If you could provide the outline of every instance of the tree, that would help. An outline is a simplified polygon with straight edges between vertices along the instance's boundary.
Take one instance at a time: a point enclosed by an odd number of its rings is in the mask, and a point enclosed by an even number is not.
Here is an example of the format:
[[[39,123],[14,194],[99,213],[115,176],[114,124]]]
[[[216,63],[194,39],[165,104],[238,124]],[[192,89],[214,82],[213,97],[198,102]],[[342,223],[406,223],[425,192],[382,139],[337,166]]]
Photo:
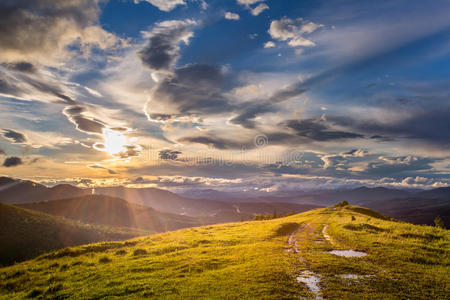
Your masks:
[[[274,208],[273,215],[274,220],[276,217],[277,219],[277,213],[276,208]]]
[[[438,216],[434,219],[434,223],[436,227],[443,228],[445,229],[445,225],[441,217],[439,216]]]

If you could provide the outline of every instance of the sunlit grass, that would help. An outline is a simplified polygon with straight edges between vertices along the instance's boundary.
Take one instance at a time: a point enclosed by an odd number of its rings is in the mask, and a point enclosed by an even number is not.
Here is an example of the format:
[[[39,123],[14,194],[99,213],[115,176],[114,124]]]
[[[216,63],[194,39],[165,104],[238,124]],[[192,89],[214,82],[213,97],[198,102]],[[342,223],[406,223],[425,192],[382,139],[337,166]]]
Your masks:
[[[321,209],[279,219],[218,225],[187,229],[135,239],[126,242],[104,243],[65,249],[11,267],[0,269],[1,282],[0,296],[7,299],[31,296],[88,299],[116,296],[134,298],[195,299],[201,298],[224,299],[243,299],[247,298],[272,299],[289,299],[312,295],[303,284],[296,282],[295,278],[303,270],[310,270],[321,275],[322,296],[335,299],[398,299],[405,298],[428,299],[444,299],[448,297],[449,278],[449,232],[441,229],[385,220],[355,211],[348,207]],[[362,258],[348,258],[335,256],[326,252],[332,249],[351,249],[365,251],[368,255]],[[300,254],[286,253],[288,235],[300,225],[297,236]],[[338,274],[374,275],[355,281],[339,278]],[[332,244],[323,238],[322,229],[326,223]]]

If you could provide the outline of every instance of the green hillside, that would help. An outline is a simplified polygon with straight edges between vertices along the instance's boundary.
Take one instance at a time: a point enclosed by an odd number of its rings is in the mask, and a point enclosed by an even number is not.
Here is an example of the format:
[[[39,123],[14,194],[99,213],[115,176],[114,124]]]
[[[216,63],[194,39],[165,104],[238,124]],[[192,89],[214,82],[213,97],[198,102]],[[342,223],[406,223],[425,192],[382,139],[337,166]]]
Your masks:
[[[88,299],[123,297],[133,298],[196,299],[297,299],[301,297],[339,299],[448,299],[450,295],[450,234],[447,230],[392,221],[366,209],[348,206],[319,209],[288,217],[270,220],[226,224],[186,229],[139,238],[124,242],[113,242],[63,249],[17,265],[0,269],[0,297],[6,299],[30,297]],[[332,254],[330,250],[356,250],[356,254],[367,255],[360,257],[345,257]]]
[[[102,241],[121,240],[127,239],[145,234],[145,231],[132,229],[118,228],[111,229],[107,227],[87,225],[52,216],[42,213],[29,210],[6,204],[0,203],[0,265],[7,265],[19,261],[32,258],[47,252],[65,247],[78,245]]]

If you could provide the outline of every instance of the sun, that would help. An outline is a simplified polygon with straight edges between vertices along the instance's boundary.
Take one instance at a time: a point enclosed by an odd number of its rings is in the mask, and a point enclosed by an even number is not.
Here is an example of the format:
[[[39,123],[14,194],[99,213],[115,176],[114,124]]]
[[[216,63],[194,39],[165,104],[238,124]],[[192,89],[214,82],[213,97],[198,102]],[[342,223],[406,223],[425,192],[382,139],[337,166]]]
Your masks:
[[[115,155],[125,150],[125,145],[127,145],[127,139],[125,135],[121,132],[116,131],[109,129],[104,129],[103,131],[104,145],[104,151],[105,151],[111,155]]]

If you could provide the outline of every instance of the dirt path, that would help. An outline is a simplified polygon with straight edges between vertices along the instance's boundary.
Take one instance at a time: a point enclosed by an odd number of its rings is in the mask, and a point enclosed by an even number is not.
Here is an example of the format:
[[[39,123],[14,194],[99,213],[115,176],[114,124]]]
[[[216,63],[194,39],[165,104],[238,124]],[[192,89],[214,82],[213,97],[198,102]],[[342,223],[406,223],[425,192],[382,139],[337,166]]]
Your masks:
[[[298,283],[302,283],[306,285],[309,290],[313,293],[315,300],[319,300],[323,299],[321,292],[320,284],[321,276],[307,269],[307,270],[302,271],[296,279]],[[297,254],[297,258],[307,267],[307,264],[303,257],[299,253],[296,234],[300,231],[305,230],[312,227],[308,224],[303,224],[299,228],[293,231],[290,235],[288,239],[288,244],[290,252]]]
[[[298,283],[305,284],[308,289],[314,296],[314,300],[319,300],[323,299],[321,287],[320,285],[322,277],[321,275],[311,271],[307,261],[302,256],[298,244],[299,238],[298,240],[297,234],[302,231],[308,231],[312,233],[315,230],[307,223],[302,225],[290,234],[287,242],[289,247],[288,251],[296,254],[298,259],[302,262],[306,269],[299,274],[296,279]],[[352,250],[334,250],[327,252],[334,255],[348,257],[361,257],[367,255],[366,253]],[[361,279],[371,277],[374,275],[341,274],[337,274],[336,276],[345,280],[351,280],[357,282]],[[333,240],[328,233],[328,225],[325,225],[322,230],[323,238],[332,245],[334,244]]]

